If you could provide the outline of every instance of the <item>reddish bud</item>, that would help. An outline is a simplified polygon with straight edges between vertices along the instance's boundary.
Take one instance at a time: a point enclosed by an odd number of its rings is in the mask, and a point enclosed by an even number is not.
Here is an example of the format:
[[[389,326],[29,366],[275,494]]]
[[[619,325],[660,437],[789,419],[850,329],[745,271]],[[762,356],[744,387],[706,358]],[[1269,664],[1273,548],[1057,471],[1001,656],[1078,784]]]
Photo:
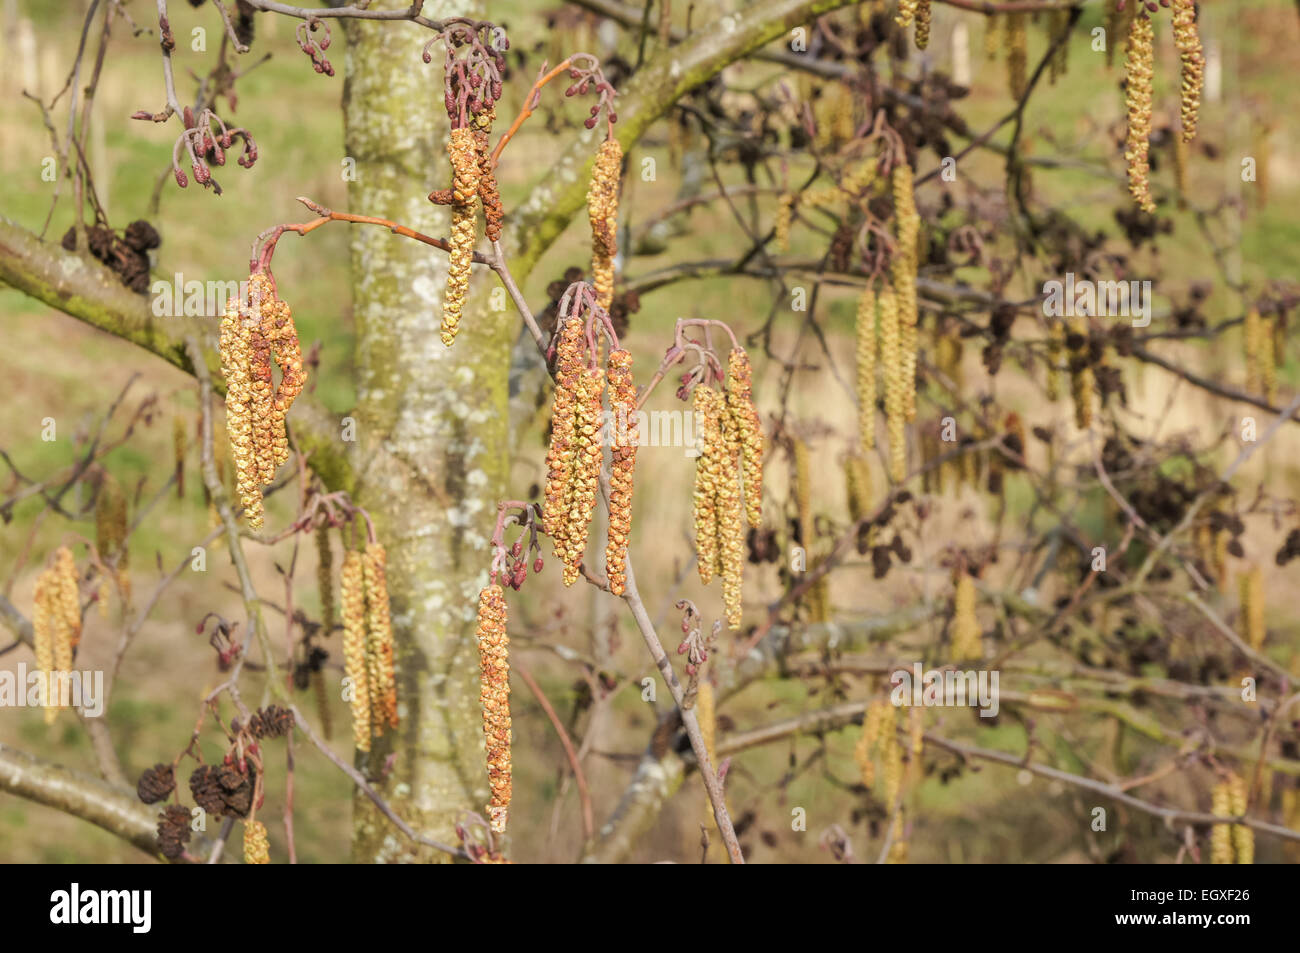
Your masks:
[[[542,572],[544,564],[543,560],[540,556],[535,559],[533,566],[533,572],[538,573]]]

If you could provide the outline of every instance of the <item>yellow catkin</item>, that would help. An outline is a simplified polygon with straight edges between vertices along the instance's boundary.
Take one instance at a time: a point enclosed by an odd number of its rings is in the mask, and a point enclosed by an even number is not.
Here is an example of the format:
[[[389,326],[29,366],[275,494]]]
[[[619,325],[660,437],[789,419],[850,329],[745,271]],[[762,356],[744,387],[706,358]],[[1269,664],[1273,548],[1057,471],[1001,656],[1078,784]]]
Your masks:
[[[350,703],[353,720],[354,745],[359,751],[369,752],[371,743],[371,694],[366,650],[367,636],[363,556],[357,550],[349,550],[345,556],[341,571],[341,603],[343,627],[343,650],[346,676],[351,680],[352,692]]]
[[[1012,12],[1007,15],[1005,30],[1003,36],[1003,45],[1006,51],[1006,64],[1008,88],[1012,99],[1019,100],[1025,95],[1027,83],[1027,14],[1023,12]]]
[[[1254,864],[1254,836],[1251,828],[1243,824],[1234,824],[1230,830],[1235,862],[1239,864]],[[1233,772],[1227,782],[1229,798],[1229,807],[1231,815],[1238,817],[1244,816],[1247,810],[1248,802],[1246,785],[1242,777]]]
[[[905,27],[911,26],[917,14],[920,0],[899,0],[897,14],[894,21],[901,27]]]
[[[175,474],[178,499],[184,499],[185,476],[185,459],[187,451],[188,439],[185,418],[177,413],[172,420],[173,456],[174,474]]]
[[[867,285],[859,298],[856,315],[856,340],[857,388],[860,446],[866,449],[875,449],[876,376],[877,353],[876,328],[876,296],[873,288]]]
[[[918,0],[916,7],[916,18],[915,41],[916,47],[920,50],[924,50],[928,47],[931,33],[931,21],[932,15],[931,0]]]
[[[468,128],[451,129],[447,148],[453,171],[449,264],[448,276],[444,299],[440,332],[441,341],[450,348],[458,332],[465,301],[467,297],[476,236],[476,210],[481,174],[474,131]]]
[[[874,786],[875,772],[874,755],[880,740],[886,719],[894,716],[894,707],[886,699],[874,699],[868,704],[863,721],[863,730],[855,746],[855,759],[863,785],[869,789]]]
[[[263,522],[263,505],[254,438],[253,406],[254,394],[250,371],[253,326],[261,317],[238,298],[231,298],[220,325],[220,348],[223,374],[226,382],[226,421],[239,501],[252,528],[259,529]]]
[[[593,167],[587,198],[588,215],[592,233],[592,282],[599,306],[608,310],[613,297],[614,258],[617,253],[617,219],[619,196],[619,181],[623,156],[622,148],[616,139],[610,138],[600,144]]]
[[[901,807],[891,823],[891,830],[892,842],[886,858],[886,864],[907,864],[908,846],[905,836],[905,813]]]
[[[55,646],[55,664],[61,670],[71,670],[73,650],[80,641],[82,626],[80,608],[79,577],[71,550],[65,546],[57,549],[54,567],[57,583],[57,607],[59,631]]]
[[[1195,0],[1173,0],[1173,14],[1172,18],[1175,43],[1180,55],[1181,67],[1180,109],[1182,130],[1181,139],[1185,142],[1191,142],[1196,136],[1204,77],[1205,60],[1197,22]]]
[[[904,161],[894,168],[892,179],[898,246],[891,264],[892,283],[898,306],[904,411],[908,421],[914,420],[916,415],[916,394],[915,381],[918,358],[918,308],[917,293],[918,243],[920,219],[915,206],[913,173],[911,167]]]
[[[1133,18],[1130,32],[1126,63],[1126,92],[1127,134],[1125,148],[1130,193],[1139,207],[1148,212],[1154,212],[1156,207],[1150,191],[1149,142],[1152,118],[1152,94],[1154,54],[1153,29],[1151,18],[1144,13]]]
[[[270,484],[276,467],[288,461],[290,452],[285,422],[288,411],[305,386],[307,376],[303,366],[300,342],[289,305],[282,300],[276,299],[264,311],[264,332],[270,344],[272,356],[281,370],[281,379],[275,390],[271,410],[274,439],[274,453],[271,467],[263,481]]]
[[[395,672],[393,635],[386,575],[386,549],[381,543],[375,542],[367,545],[363,554],[363,576],[366,593],[367,649],[368,660],[367,671],[371,688],[371,718],[373,735],[380,736],[386,727],[396,728],[399,723]]]
[[[745,515],[750,525],[757,527],[761,524],[762,506],[764,437],[761,421],[753,402],[752,391],[752,370],[747,353],[737,346],[730,351],[728,359],[728,377],[726,388],[727,425],[739,444]]]
[[[268,834],[265,825],[259,821],[251,819],[244,824],[243,848],[244,862],[248,864],[270,864]]]
[[[476,634],[480,661],[481,699],[490,795],[487,811],[492,830],[499,833],[505,832],[512,792],[511,721],[509,702],[509,667],[506,605],[502,586],[492,583],[480,591]]]
[[[693,408],[698,429],[695,483],[693,494],[693,507],[697,561],[697,569],[702,583],[708,585],[712,580],[720,561],[720,542],[718,536],[717,496],[724,474],[725,441],[722,429],[723,399],[713,387],[701,384],[693,391]]]
[[[318,562],[317,567],[317,580],[322,612],[322,626],[327,637],[331,634],[337,622],[337,610],[333,582],[333,554],[330,539],[329,525],[323,524],[316,528],[314,535],[317,551]]]
[[[576,397],[575,445],[573,466],[564,499],[567,515],[562,556],[564,564],[563,579],[566,586],[572,585],[579,577],[586,548],[590,524],[596,505],[602,456],[601,431],[602,398],[605,385],[605,372],[603,368],[587,368],[579,376]]]
[[[850,518],[855,523],[870,515],[872,503],[872,481],[869,459],[864,456],[853,455],[845,458],[846,493]]]
[[[935,365],[944,378],[951,382],[952,388],[949,392],[955,396],[960,396],[964,391],[964,377],[962,363],[964,351],[963,343],[955,328],[949,327],[942,329],[936,326],[934,333]],[[943,384],[946,390],[949,384]]]
[[[1266,634],[1264,613],[1265,607],[1263,576],[1259,566],[1251,566],[1247,571],[1238,575],[1241,618],[1241,626],[1244,637],[1248,644],[1257,651],[1261,648]]]
[[[906,478],[906,424],[905,371],[902,357],[898,303],[892,287],[886,285],[879,296],[880,312],[880,354],[884,377],[887,427],[889,443],[889,475],[893,482],[900,483]]]
[[[986,14],[985,19],[985,30],[983,35],[985,59],[989,62],[996,61],[1001,43],[999,37],[999,18],[997,14]]]
[[[578,384],[583,374],[583,322],[571,317],[561,328],[556,348],[556,382],[553,404],[550,442],[546,460],[547,470],[543,514],[543,529],[554,541],[554,556],[562,556],[564,538],[567,534],[568,513],[565,498],[576,457],[576,424]]]
[[[1070,333],[1082,339],[1082,343],[1072,350],[1070,358],[1071,390],[1074,407],[1076,425],[1080,430],[1091,427],[1095,394],[1095,380],[1093,372],[1088,362],[1088,326],[1085,318],[1072,318],[1069,327]]]
[[[785,192],[779,196],[774,227],[774,236],[778,251],[784,253],[789,251],[792,225],[793,221],[794,197],[793,193]]]
[[[735,631],[741,627],[743,574],[745,559],[744,546],[743,509],[741,497],[742,471],[742,451],[739,433],[730,420],[724,420],[724,451],[720,459],[721,472],[716,491],[717,536],[719,551],[719,566],[722,579],[725,612],[729,628]]]
[[[974,661],[983,657],[982,630],[976,616],[976,589],[972,577],[964,571],[959,573],[955,582],[951,628],[952,658],[954,662]]]
[[[54,651],[56,622],[54,601],[51,597],[50,587],[56,584],[48,570],[41,573],[36,582],[32,619],[33,631],[33,645],[36,663],[46,688],[43,698],[45,724],[51,724],[57,716],[57,706],[50,690],[52,686],[51,675],[55,670]]]
[[[607,363],[613,438],[612,458],[610,474],[610,510],[605,558],[606,573],[611,593],[621,596],[626,586],[626,564],[631,526],[635,463],[639,438],[636,407],[637,392],[632,373],[632,354],[624,349],[611,350]]]
[[[111,473],[105,472],[96,501],[95,519],[96,525],[96,550],[100,560],[107,563],[115,563],[115,575],[118,585],[122,587],[125,594],[128,590],[123,581],[127,578],[128,550],[126,545],[128,516],[128,502],[120,484]]]
[[[716,713],[715,694],[712,684],[706,680],[700,680],[695,705],[696,716],[706,752],[710,763],[716,771],[718,763],[716,756]],[[705,803],[709,818],[713,816],[712,801],[706,796]]]
[[[1061,42],[1052,58],[1050,65],[1050,79],[1053,84],[1068,73],[1068,63],[1069,43],[1067,38]],[[1049,42],[1055,42],[1056,38],[1068,30],[1070,19],[1070,12],[1067,8],[1054,11],[1049,17]]]
[[[881,744],[881,764],[883,783],[883,799],[888,809],[892,812],[898,803],[901,794],[904,775],[903,750],[897,734],[895,722],[891,720],[882,733]]]
[[[1212,864],[1232,864],[1234,859],[1234,853],[1230,824],[1215,824],[1211,826],[1210,841],[1210,858]],[[1211,811],[1215,816],[1232,817],[1230,784],[1222,782],[1212,788]]]

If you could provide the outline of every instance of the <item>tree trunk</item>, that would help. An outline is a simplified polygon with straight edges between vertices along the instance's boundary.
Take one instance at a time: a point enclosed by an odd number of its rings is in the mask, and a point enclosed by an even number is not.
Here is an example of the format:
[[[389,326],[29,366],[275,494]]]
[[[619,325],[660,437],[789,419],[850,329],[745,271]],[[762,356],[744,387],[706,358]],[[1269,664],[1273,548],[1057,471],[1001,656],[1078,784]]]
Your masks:
[[[448,256],[416,242],[397,240],[384,229],[356,228],[352,233],[351,255],[356,341],[356,501],[368,510],[387,549],[399,685],[401,728],[377,741],[362,769],[375,778],[391,753],[396,760],[378,789],[404,819],[428,836],[455,843],[454,827],[467,809],[483,813],[487,797],[474,626],[478,590],[485,582],[495,505],[502,496],[508,464],[507,378],[516,322],[513,312],[489,311],[483,304],[490,277],[476,274],[459,338],[450,350],[438,338]],[[401,222],[427,234],[447,235],[448,213],[425,199],[429,191],[449,185],[450,169],[445,150],[448,125],[442,105],[442,49],[428,66],[419,57],[429,33],[407,26],[349,20],[344,105],[347,155],[355,160],[356,180],[350,184],[351,208]],[[361,862],[399,862],[439,858],[407,841],[360,795],[354,800],[354,859]],[[443,3],[437,15],[470,14],[469,4]]]

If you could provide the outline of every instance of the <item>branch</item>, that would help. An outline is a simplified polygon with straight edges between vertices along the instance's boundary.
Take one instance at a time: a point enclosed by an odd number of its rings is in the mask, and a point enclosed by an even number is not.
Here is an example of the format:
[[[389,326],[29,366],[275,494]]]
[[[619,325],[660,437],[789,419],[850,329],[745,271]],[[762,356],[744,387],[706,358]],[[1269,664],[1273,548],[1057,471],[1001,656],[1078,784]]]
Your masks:
[[[17,749],[0,743],[0,789],[89,822],[127,841],[155,858],[160,856],[157,845],[156,812],[136,799],[134,793],[80,772],[44,761]]]

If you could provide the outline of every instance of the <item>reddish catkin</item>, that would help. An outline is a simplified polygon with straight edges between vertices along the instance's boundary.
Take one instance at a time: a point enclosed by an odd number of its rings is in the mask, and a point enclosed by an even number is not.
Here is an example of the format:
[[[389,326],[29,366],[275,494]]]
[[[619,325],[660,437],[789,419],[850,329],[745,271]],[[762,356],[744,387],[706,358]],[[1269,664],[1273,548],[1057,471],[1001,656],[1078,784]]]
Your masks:
[[[729,352],[726,397],[728,424],[740,447],[745,516],[751,526],[757,527],[761,524],[762,504],[764,437],[760,418],[753,402],[752,391],[752,370],[747,353],[737,346]]]
[[[367,648],[370,661],[367,666],[372,688],[371,713],[372,726],[376,736],[382,735],[385,727],[396,728],[399,723],[394,662],[394,649],[389,600],[386,578],[386,549],[380,542],[367,544],[363,556],[363,574],[366,593],[368,641]]]
[[[490,789],[490,798],[487,810],[493,832],[503,833],[506,828],[512,791],[511,720],[509,704],[509,669],[506,603],[502,586],[492,583],[480,591],[476,634],[480,660],[481,698],[486,750],[486,763]]]
[[[444,345],[451,347],[458,332],[464,304],[467,296],[476,235],[475,205],[479,190],[481,174],[479,157],[473,129],[459,128],[451,131],[447,149],[453,170],[452,209],[448,279],[444,299],[440,335]]]
[[[621,146],[616,139],[610,138],[601,143],[594,164],[587,199],[588,211],[592,234],[592,281],[599,307],[608,310],[613,297],[614,258],[617,253],[617,218],[619,198],[618,192],[623,154]]]
[[[573,465],[565,495],[567,520],[564,530],[564,544],[561,556],[564,562],[563,579],[566,586],[571,586],[581,574],[581,566],[587,543],[590,523],[595,510],[602,458],[601,429],[602,398],[605,384],[605,371],[601,368],[586,368],[579,376],[576,397],[575,445]]]
[[[367,643],[366,604],[363,558],[360,552],[351,549],[346,553],[341,572],[341,605],[344,630],[343,643],[345,674],[351,682],[352,692],[350,703],[353,721],[354,744],[359,751],[369,752],[371,742],[371,697],[366,648]]]
[[[492,243],[500,240],[503,224],[504,212],[499,193],[489,142],[489,134],[495,118],[495,105],[486,112],[474,117],[474,135],[480,175],[478,194],[484,210],[486,238]]]
[[[637,393],[631,370],[632,356],[626,349],[611,350],[608,360],[608,373],[613,442],[610,482],[610,512],[605,560],[608,583],[612,594],[621,595],[626,587],[626,561],[629,541],[635,461],[639,434],[636,413]]]
[[[565,499],[576,454],[576,414],[578,385],[583,372],[583,322],[571,317],[562,326],[556,348],[556,381],[552,413],[551,435],[547,458],[547,475],[543,512],[543,528],[554,542],[554,555],[560,557],[563,552],[563,540],[567,533],[568,514]]]
[[[1181,69],[1180,109],[1181,113],[1181,140],[1188,143],[1196,137],[1204,78],[1205,59],[1197,22],[1195,0],[1173,0],[1173,24],[1175,43],[1180,55]]]
[[[695,483],[693,494],[693,505],[698,573],[703,584],[710,584],[718,567],[720,555],[718,534],[717,496],[724,472],[723,460],[726,450],[722,427],[722,399],[716,390],[706,384],[696,386],[693,395],[693,408],[698,431]]]
[[[1149,142],[1152,118],[1152,94],[1154,51],[1152,20],[1143,13],[1134,17],[1129,37],[1126,65],[1126,107],[1128,120],[1125,154],[1128,170],[1129,190],[1135,201],[1144,211],[1154,212],[1156,207],[1150,192]]]

